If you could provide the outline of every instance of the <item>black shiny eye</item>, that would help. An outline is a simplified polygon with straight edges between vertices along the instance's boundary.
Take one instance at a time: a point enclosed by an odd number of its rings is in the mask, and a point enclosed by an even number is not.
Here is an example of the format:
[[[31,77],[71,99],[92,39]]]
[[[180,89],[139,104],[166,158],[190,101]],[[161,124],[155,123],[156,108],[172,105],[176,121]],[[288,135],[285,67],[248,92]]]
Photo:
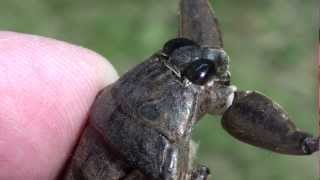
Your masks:
[[[185,38],[175,38],[177,39],[168,40],[170,41],[166,42],[163,48],[163,53],[164,53],[169,56],[177,49],[185,46],[196,46],[198,47],[199,45],[193,41]]]
[[[211,77],[216,74],[216,69],[215,65],[212,61],[204,59],[199,59],[201,60],[197,60],[188,65],[182,72],[182,76],[186,78],[194,84],[200,85],[204,85],[210,78]]]

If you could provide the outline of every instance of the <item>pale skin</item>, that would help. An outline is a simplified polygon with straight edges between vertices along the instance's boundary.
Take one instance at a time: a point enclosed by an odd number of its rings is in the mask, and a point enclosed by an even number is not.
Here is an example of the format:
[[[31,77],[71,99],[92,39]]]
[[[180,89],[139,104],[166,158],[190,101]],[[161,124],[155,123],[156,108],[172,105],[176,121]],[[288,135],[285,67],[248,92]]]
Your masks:
[[[102,88],[116,80],[118,76],[111,64],[101,56],[94,52],[68,43],[47,38],[11,32],[0,31],[0,145],[0,179],[9,179],[13,180],[24,179],[43,179],[52,180],[57,178],[72,151],[86,121],[89,109],[94,100],[96,95]]]

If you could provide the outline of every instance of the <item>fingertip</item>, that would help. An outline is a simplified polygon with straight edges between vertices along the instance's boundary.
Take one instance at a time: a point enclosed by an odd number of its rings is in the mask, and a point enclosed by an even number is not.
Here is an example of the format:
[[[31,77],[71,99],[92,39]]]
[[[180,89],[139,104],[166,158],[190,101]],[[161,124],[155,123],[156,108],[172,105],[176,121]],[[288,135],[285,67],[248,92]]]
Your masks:
[[[45,179],[53,179],[59,173],[60,169],[72,150],[81,131],[87,119],[90,107],[99,91],[104,87],[113,82],[118,78],[117,72],[109,62],[102,56],[90,50],[64,42],[48,38],[32,35],[10,32],[0,32],[0,95],[2,99],[0,102],[0,122],[1,126],[0,139],[0,159],[7,159],[6,166],[0,163],[0,167],[7,167],[0,169],[0,177],[14,177],[9,173],[14,169],[19,168],[22,170],[14,174],[16,179],[22,178],[27,176],[29,177]],[[19,149],[24,149],[24,152],[19,151],[19,157],[15,152]]]

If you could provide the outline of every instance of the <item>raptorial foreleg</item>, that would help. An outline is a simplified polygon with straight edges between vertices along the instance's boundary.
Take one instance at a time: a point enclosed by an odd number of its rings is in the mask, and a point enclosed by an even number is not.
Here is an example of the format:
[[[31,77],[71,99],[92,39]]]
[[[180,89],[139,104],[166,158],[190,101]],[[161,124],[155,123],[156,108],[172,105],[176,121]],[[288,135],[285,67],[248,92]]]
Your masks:
[[[235,92],[236,96],[232,105],[223,115],[222,122],[224,129],[234,137],[242,141],[256,146],[274,151],[279,153],[297,155],[308,155],[319,150],[319,139],[313,137],[310,133],[303,132],[296,128],[292,121],[288,117],[287,113],[282,108],[282,107],[267,97],[257,92],[251,91],[247,91],[243,92]]]

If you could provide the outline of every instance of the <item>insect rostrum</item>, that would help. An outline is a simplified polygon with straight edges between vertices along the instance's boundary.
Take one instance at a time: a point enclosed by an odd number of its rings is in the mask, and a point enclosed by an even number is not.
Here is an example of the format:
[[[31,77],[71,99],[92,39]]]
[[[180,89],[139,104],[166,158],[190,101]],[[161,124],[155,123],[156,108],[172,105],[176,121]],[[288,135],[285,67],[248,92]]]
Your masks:
[[[192,128],[205,114],[222,115],[222,125],[231,135],[244,142],[280,153],[300,155],[310,154],[318,150],[318,140],[307,133],[297,130],[283,109],[269,98],[255,91],[237,91],[234,85],[230,85],[229,59],[222,46],[222,39],[216,19],[207,0],[181,0],[181,23],[179,33],[179,38],[169,40],[161,50],[125,74],[116,82],[103,89],[97,97],[92,107],[89,123],[85,129],[68,167],[64,179],[69,180],[123,179],[196,180],[206,180],[210,172],[204,165],[193,166],[190,154]]]

